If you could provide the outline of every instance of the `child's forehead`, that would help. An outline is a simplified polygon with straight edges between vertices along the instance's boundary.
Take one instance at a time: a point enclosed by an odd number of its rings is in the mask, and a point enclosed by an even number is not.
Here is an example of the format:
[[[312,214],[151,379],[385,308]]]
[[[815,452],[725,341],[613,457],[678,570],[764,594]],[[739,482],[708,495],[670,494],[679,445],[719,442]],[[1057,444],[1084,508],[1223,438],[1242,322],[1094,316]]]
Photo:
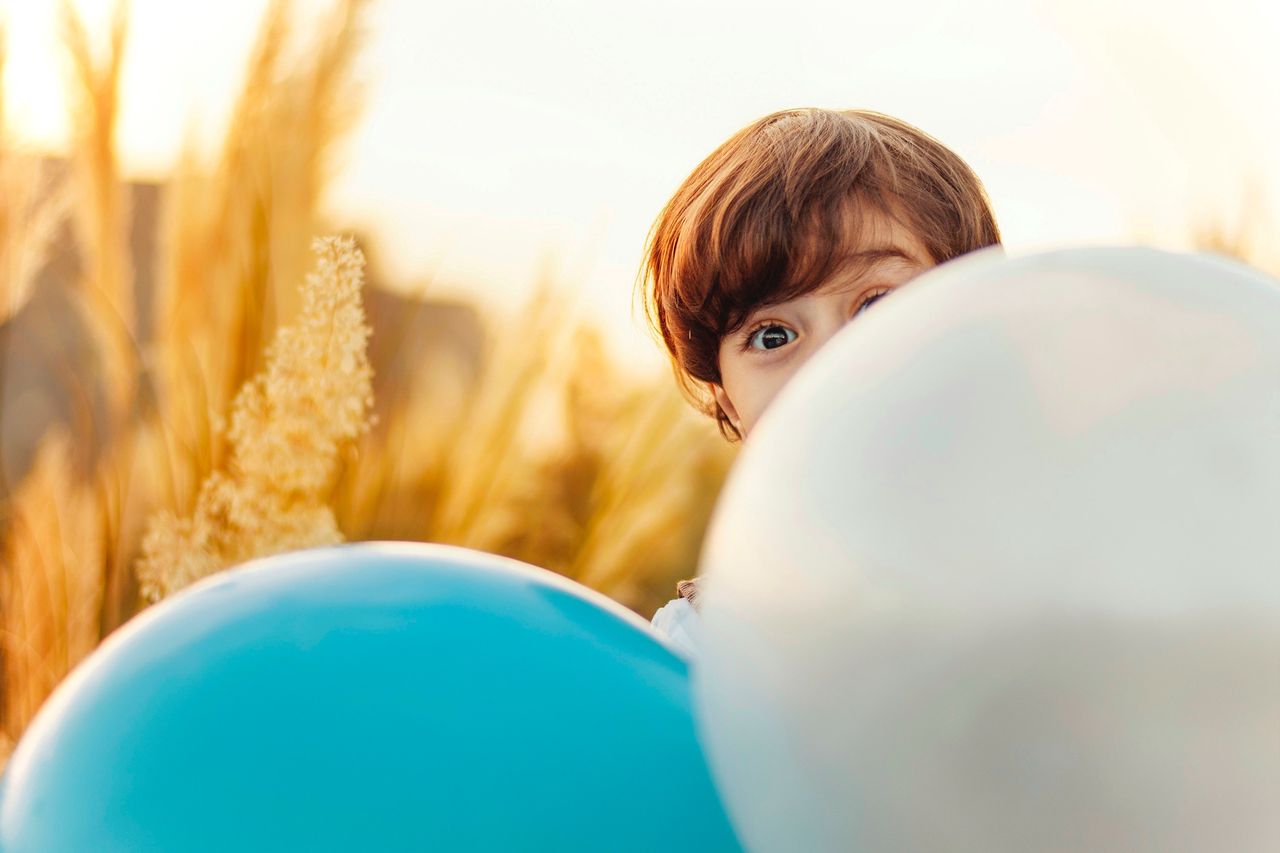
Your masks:
[[[928,250],[916,229],[909,211],[900,199],[877,199],[874,204],[867,204],[863,199],[855,198],[842,207],[838,215],[842,240],[841,255],[856,263],[862,256],[888,250],[895,250],[922,262],[927,260]]]
[[[910,265],[923,266],[928,262],[909,241],[886,241],[842,254],[832,267],[829,274],[820,286],[820,289],[837,288],[843,285],[855,286],[858,278],[867,272],[888,265]]]
[[[718,334],[726,335],[752,319],[757,312],[821,290],[858,287],[867,273],[896,263],[924,267],[933,265],[932,256],[901,199],[864,192],[842,199],[837,205],[812,207],[767,240],[743,243],[751,248],[736,257],[732,273],[720,280],[727,310]]]
[[[814,292],[838,292],[858,288],[867,274],[888,267],[903,266],[926,267],[932,265],[928,250],[911,229],[896,222],[863,229],[849,235],[837,250],[825,256],[821,262],[813,261],[806,267],[795,269],[796,276],[778,280],[749,310],[782,302]]]

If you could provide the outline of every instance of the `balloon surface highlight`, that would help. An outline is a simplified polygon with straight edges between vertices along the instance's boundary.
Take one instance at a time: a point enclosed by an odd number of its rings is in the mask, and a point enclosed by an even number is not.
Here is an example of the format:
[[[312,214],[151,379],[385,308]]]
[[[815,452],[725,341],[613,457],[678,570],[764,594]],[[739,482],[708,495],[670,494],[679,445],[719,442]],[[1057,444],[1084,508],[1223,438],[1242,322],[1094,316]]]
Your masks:
[[[1280,285],[1255,270],[1221,257],[1101,247],[1009,259],[991,250],[931,270],[840,331],[781,391],[748,439],[716,509],[703,556],[705,649],[694,675],[695,703],[716,779],[745,844],[758,851],[1260,851],[1280,849],[1280,519]]]
[[[412,544],[364,544],[302,552],[261,560],[203,581],[145,612],[112,636],[61,685],[22,738],[8,766],[0,797],[0,848],[9,853],[77,851],[476,850],[740,850],[712,783],[693,724],[686,662],[662,643],[640,617],[595,592],[542,569],[461,548]]]

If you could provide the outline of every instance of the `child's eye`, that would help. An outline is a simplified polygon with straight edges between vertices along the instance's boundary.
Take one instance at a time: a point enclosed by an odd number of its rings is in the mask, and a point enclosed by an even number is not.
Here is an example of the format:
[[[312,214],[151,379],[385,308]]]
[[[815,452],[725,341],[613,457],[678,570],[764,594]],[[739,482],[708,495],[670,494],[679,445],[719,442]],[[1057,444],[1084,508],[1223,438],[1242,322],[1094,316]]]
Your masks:
[[[875,302],[889,293],[892,289],[886,289],[871,295],[865,300],[861,304],[854,313],[854,318],[860,314]]]
[[[749,334],[746,343],[746,348],[750,348],[770,350],[779,348],[794,340],[797,336],[793,330],[776,323],[770,323],[759,328]]]

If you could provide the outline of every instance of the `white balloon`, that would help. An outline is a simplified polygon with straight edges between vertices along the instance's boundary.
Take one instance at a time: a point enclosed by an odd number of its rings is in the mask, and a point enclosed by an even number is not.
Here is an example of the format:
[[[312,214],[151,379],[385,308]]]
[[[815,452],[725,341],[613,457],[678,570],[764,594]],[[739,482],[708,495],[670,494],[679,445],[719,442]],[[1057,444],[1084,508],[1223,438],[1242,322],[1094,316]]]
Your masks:
[[[745,843],[758,851],[1280,851],[1280,289],[1272,278],[1224,258],[1133,248],[1094,248],[1009,259],[992,249],[933,269],[842,330],[780,393],[749,438],[716,508],[703,554],[705,649],[693,676],[697,714],[716,779]]]

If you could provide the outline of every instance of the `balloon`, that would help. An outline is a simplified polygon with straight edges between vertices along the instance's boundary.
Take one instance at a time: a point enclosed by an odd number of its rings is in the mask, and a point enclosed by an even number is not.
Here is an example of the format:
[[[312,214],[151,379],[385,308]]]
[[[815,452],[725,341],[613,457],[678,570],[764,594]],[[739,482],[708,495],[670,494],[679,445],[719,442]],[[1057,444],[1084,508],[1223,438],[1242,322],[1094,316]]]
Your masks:
[[[78,851],[481,850],[740,850],[715,791],[693,726],[686,665],[634,613],[578,584],[525,564],[460,548],[403,544],[363,544],[294,553],[258,561],[206,580],[143,613],[106,640],[49,699],[12,755],[0,799],[0,846],[6,853]]]
[[[703,556],[705,649],[694,676],[695,706],[715,778],[744,843],[758,851],[1259,851],[1280,849],[1280,468],[1280,290],[1274,279],[1227,259],[1115,247],[1061,251],[1010,260],[991,250],[933,269],[842,330],[783,388],[748,439],[716,507]]]

